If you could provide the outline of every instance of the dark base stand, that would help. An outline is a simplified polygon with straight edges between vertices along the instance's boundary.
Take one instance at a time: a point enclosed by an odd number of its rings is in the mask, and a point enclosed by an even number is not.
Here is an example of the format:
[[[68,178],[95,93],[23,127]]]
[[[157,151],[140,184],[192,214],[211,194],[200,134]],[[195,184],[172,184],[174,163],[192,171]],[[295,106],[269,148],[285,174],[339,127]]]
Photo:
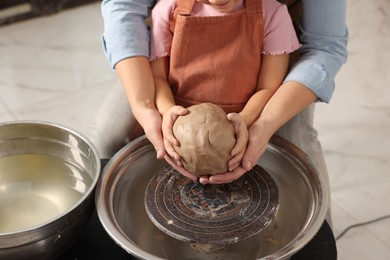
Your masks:
[[[137,259],[129,254],[112,240],[103,228],[95,211],[85,231],[72,247],[58,258],[57,260],[86,260],[93,259],[95,260],[104,259],[126,260]],[[291,259],[296,260],[337,260],[337,251],[334,236],[327,222],[325,222],[315,237],[302,249],[294,255]]]

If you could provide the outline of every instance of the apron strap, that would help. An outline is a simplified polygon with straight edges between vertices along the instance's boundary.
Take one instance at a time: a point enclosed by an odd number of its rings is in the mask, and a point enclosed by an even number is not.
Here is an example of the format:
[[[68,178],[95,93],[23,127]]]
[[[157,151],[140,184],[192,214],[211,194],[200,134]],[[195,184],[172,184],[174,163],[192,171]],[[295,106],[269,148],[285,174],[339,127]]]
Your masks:
[[[262,0],[245,0],[246,12],[254,14],[254,13],[258,13],[262,14]]]
[[[177,0],[176,2],[176,6],[174,10],[177,14],[184,15],[190,15],[191,12],[194,4],[195,2],[195,0]]]
[[[169,22],[169,27],[171,32],[173,33],[174,31],[176,20],[177,15],[189,16],[191,13],[195,0],[177,0],[176,2],[176,6],[172,12],[171,14],[171,18]]]
[[[192,10],[194,4],[196,0],[177,0],[175,9],[173,10],[171,14],[171,18],[169,24],[170,31],[173,33],[174,31],[176,20],[177,15],[189,16]],[[246,10],[247,13],[256,14],[262,14],[262,0],[245,0]]]

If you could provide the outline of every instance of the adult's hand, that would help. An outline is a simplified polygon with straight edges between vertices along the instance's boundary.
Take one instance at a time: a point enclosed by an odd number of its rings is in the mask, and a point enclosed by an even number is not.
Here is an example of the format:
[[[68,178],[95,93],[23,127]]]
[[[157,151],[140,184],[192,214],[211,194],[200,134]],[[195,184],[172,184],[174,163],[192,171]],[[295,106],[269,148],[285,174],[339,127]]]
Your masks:
[[[228,162],[228,171],[231,171],[236,168],[240,165],[247,146],[248,140],[248,130],[244,120],[243,119],[239,114],[235,113],[230,113],[227,115],[227,119],[232,122],[233,125],[236,138],[236,143],[234,146],[231,151],[231,158]]]
[[[157,159],[162,159],[166,155],[162,133],[162,119],[159,113],[156,109],[148,108],[142,110],[142,116],[136,118],[142,127],[146,136],[152,144],[157,154]]]
[[[242,167],[247,171],[251,170],[257,163],[260,157],[262,156],[266,149],[269,141],[273,133],[273,132],[270,133],[260,126],[262,125],[255,121],[249,129],[249,137],[248,146],[244,154],[242,161]]]
[[[203,184],[218,184],[229,183],[239,178],[245,173],[248,172],[241,166],[237,167],[231,171],[224,173],[217,174],[209,176],[203,176],[199,178],[199,182]]]

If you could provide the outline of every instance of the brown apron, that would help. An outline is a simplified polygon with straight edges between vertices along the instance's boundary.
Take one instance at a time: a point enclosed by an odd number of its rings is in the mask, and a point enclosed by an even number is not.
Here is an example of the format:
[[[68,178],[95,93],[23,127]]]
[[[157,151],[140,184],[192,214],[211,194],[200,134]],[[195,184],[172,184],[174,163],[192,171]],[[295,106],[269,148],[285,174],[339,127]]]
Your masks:
[[[173,38],[170,57],[169,72],[169,82],[175,97],[176,104],[186,107],[203,102],[211,102],[220,106],[227,112],[240,112],[250,97],[255,93],[261,61],[261,50],[263,45],[264,31],[264,26],[261,0],[246,0],[245,8],[241,10],[225,16],[212,16],[208,17],[190,16],[191,11],[195,0],[177,0],[177,5],[171,16],[171,29],[173,33]]]

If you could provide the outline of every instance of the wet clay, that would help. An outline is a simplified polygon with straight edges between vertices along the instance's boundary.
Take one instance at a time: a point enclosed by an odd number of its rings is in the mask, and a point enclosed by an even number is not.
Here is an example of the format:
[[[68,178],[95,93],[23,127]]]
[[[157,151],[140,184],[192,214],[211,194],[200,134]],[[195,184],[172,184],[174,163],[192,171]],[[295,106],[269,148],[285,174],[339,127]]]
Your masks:
[[[227,171],[227,161],[231,158],[230,153],[236,141],[235,137],[234,128],[231,122],[227,119],[225,111],[218,106],[210,103],[203,103],[189,107],[186,115],[178,117],[174,124],[173,129],[174,136],[179,140],[180,146],[174,146],[175,151],[181,156],[181,161],[184,167],[189,171],[199,176],[206,175],[211,175],[219,173],[223,173]]]

